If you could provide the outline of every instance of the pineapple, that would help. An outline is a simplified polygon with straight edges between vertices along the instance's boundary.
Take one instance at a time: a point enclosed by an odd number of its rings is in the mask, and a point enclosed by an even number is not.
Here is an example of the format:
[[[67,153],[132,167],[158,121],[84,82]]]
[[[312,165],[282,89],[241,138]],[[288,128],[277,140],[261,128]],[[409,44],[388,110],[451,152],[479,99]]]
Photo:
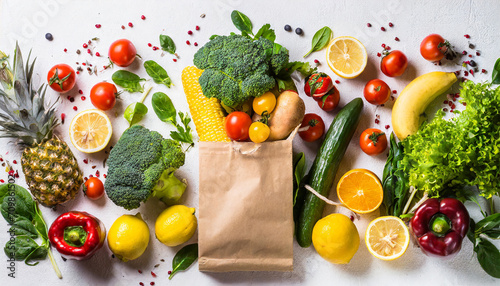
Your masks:
[[[23,150],[21,161],[22,168],[29,189],[33,195],[42,205],[50,207],[63,203],[74,198],[83,183],[82,173],[72,152],[66,143],[53,134],[54,128],[59,125],[55,111],[55,103],[49,106],[45,106],[45,93],[46,89],[43,83],[38,89],[34,89],[32,80],[34,61],[29,65],[29,57],[24,69],[22,57],[18,44],[16,46],[13,67],[13,71],[9,67],[4,54],[0,52],[0,79],[4,88],[0,91],[0,137],[13,139]]]

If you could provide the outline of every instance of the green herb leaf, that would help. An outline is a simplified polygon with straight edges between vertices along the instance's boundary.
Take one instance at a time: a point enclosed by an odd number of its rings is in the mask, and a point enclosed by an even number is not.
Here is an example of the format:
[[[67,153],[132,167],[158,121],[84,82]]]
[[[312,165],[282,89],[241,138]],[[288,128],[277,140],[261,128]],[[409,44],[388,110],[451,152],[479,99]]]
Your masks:
[[[329,27],[325,26],[316,32],[312,40],[312,47],[310,51],[305,55],[304,54],[304,58],[308,56],[310,53],[321,50],[329,44],[333,34],[331,29]]]
[[[490,238],[495,239],[500,239],[500,230],[489,230],[484,232],[482,233]]]
[[[38,237],[39,236],[37,230],[32,223],[32,222],[25,218],[22,218],[17,221],[13,224],[9,230],[9,232],[13,232],[16,235],[25,235],[29,236],[34,239]]]
[[[144,104],[139,102],[135,102],[135,103],[130,104],[126,109],[124,113],[124,118],[129,122],[131,126],[141,121],[143,117],[147,114],[148,110],[148,109]]]
[[[148,75],[152,77],[155,83],[159,84],[163,84],[170,88],[172,84],[171,80],[166,71],[166,70],[153,60],[149,60],[144,62],[144,67]]]
[[[15,184],[6,184],[11,185],[10,190],[14,191],[14,195],[10,194],[4,197],[1,207],[1,212],[6,221],[10,224],[14,224],[15,222],[24,218],[31,221],[35,215],[35,203],[31,195],[27,190],[20,186]]]
[[[488,216],[476,223],[476,233],[482,233],[486,231],[491,230],[500,226],[500,213],[496,213],[489,216]]]
[[[494,244],[487,240],[480,240],[477,245],[477,257],[480,264],[484,271],[490,275],[496,278],[500,278],[500,251],[496,248]]]
[[[475,250],[476,244],[475,225],[475,221],[471,218],[470,217],[469,228],[467,234],[467,236],[472,243]]]
[[[175,54],[176,48],[175,44],[171,38],[172,37],[170,37],[166,35],[160,35],[159,37],[161,49],[171,54]]]
[[[219,36],[220,35],[215,35],[215,34],[211,36],[210,35],[209,40],[213,40],[215,38]]]
[[[248,34],[253,35],[252,28],[253,30],[253,26],[250,20],[247,16],[240,12],[236,10],[233,10],[231,14],[231,18],[233,23],[237,29],[241,31],[243,36],[243,32]]]
[[[500,84],[500,57],[495,63],[494,68],[493,66],[492,77],[492,83],[495,84]]]
[[[294,156],[294,193],[293,206],[297,205],[296,204],[297,198],[299,191],[299,187],[302,180],[305,175],[306,170],[305,157],[304,153],[302,152]]]
[[[254,38],[254,40],[256,40],[262,37],[263,38],[270,40],[272,42],[274,42],[276,38],[276,37],[275,33],[273,29],[270,29],[270,24],[266,24],[262,26],[256,34]]]
[[[177,131],[171,131],[170,135],[171,135],[172,139],[177,140],[177,141],[189,144],[193,147],[194,143],[192,138],[191,129],[189,123],[191,122],[191,118],[189,117],[187,113],[185,113],[179,112],[178,114],[184,127],[183,128],[180,124],[176,124]]]
[[[153,94],[152,101],[153,110],[161,121],[177,125],[176,118],[176,110],[171,100],[165,93],[161,92],[157,92]]]
[[[145,81],[145,79],[141,78],[137,75],[128,71],[124,70],[119,70],[112,74],[112,79],[115,84],[123,88],[129,92],[133,93],[134,92],[142,92],[144,91],[143,86],[139,85],[141,81]]]
[[[170,276],[169,277],[169,281],[178,271],[182,271],[185,270],[190,266],[197,260],[198,256],[198,245],[197,243],[195,244],[191,244],[184,247],[177,252],[173,259],[172,265],[173,269]]]
[[[45,240],[48,240],[48,231],[47,226],[44,220],[41,212],[39,208],[37,203],[36,202],[34,206],[35,208],[35,215],[33,218],[33,223],[41,238]]]
[[[45,259],[47,252],[47,248],[45,251],[39,250],[40,246],[28,235],[19,235],[14,238],[14,241],[10,240],[5,244],[4,251],[9,258],[13,256],[15,260],[22,261],[28,258],[34,259]],[[32,256],[34,252],[36,255]],[[34,251],[38,251],[36,254]]]

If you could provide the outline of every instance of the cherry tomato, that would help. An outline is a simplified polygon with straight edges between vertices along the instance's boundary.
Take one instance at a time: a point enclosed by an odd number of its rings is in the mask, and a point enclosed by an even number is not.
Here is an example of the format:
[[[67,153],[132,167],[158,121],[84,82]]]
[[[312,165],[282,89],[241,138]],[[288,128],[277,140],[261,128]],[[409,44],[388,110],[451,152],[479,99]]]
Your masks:
[[[365,86],[363,93],[366,100],[370,103],[375,105],[379,105],[383,104],[390,98],[391,94],[391,90],[389,86],[383,81],[379,79],[373,79],[368,82]]]
[[[90,98],[93,105],[97,108],[103,110],[108,110],[114,107],[116,100],[117,89],[115,85],[111,83],[105,82],[100,82],[93,86],[90,93]]]
[[[91,177],[85,182],[84,187],[84,192],[87,197],[92,200],[96,200],[100,198],[104,195],[104,186],[102,182],[99,178],[95,177]]]
[[[335,109],[338,105],[340,99],[340,95],[338,89],[334,87],[332,89],[319,100],[317,100],[317,102],[320,108],[321,108],[325,111],[331,111]]]
[[[381,70],[386,76],[391,77],[396,77],[402,75],[406,69],[408,64],[408,60],[404,53],[398,50],[394,50],[387,55],[382,58],[381,63]]]
[[[321,97],[327,93],[332,87],[332,81],[330,77],[326,74],[324,73],[315,73],[307,78],[306,77],[306,82],[304,86],[304,90],[306,94],[306,95],[315,97],[316,98],[321,99]]]
[[[361,133],[360,140],[360,146],[363,152],[369,155],[376,155],[380,154],[386,150],[388,144],[386,135],[381,130],[373,128],[368,128]]]
[[[420,45],[420,52],[423,57],[427,60],[433,62],[437,62],[441,60],[444,56],[448,49],[450,45],[444,38],[437,34],[431,34],[424,38]]]
[[[272,92],[267,92],[262,95],[253,99],[253,109],[257,114],[262,115],[267,110],[267,114],[271,114],[275,107],[277,102],[276,97]]]
[[[325,126],[324,122],[321,117],[316,114],[310,113],[305,114],[304,118],[298,132],[300,137],[305,141],[312,142],[317,140],[324,134]]]
[[[249,129],[252,123],[250,116],[246,112],[236,111],[229,114],[226,119],[225,124],[225,129],[227,134],[230,139],[238,141],[243,141],[249,139]]]
[[[74,87],[76,79],[76,74],[72,67],[66,64],[58,64],[51,68],[48,73],[47,78],[49,85],[52,89],[61,93],[64,93],[70,90]]]
[[[115,64],[121,67],[126,67],[130,65],[135,59],[137,54],[136,49],[132,42],[126,39],[119,39],[112,43],[109,49],[108,55],[111,61]]]
[[[249,136],[251,141],[255,143],[260,143],[266,141],[270,134],[270,130],[269,126],[261,122],[254,122],[250,125],[249,132]]]

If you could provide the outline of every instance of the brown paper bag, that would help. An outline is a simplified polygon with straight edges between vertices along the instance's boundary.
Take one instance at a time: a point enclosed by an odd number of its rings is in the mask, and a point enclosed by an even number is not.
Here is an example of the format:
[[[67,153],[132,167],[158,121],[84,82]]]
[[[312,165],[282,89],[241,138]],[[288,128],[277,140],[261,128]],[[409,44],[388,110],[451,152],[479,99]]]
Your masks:
[[[238,143],[206,142],[199,142],[199,270],[220,272],[229,271],[293,271],[293,164],[292,143],[291,139],[257,144],[249,142]]]

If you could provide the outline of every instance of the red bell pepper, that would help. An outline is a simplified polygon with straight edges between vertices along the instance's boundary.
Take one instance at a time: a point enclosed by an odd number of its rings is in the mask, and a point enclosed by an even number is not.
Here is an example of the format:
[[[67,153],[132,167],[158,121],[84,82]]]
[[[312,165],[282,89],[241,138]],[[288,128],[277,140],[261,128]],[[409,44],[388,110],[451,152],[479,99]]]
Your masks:
[[[441,200],[433,198],[425,201],[416,211],[410,222],[410,230],[416,239],[422,251],[426,254],[433,256],[447,256],[457,253],[461,248],[462,240],[466,235],[469,228],[469,214],[466,208],[459,200],[452,198],[445,198]]]
[[[85,212],[70,211],[61,215],[52,223],[48,233],[49,239],[52,244],[61,254],[70,259],[80,260],[90,258],[98,250],[103,246],[106,235],[105,225],[97,218]]]

